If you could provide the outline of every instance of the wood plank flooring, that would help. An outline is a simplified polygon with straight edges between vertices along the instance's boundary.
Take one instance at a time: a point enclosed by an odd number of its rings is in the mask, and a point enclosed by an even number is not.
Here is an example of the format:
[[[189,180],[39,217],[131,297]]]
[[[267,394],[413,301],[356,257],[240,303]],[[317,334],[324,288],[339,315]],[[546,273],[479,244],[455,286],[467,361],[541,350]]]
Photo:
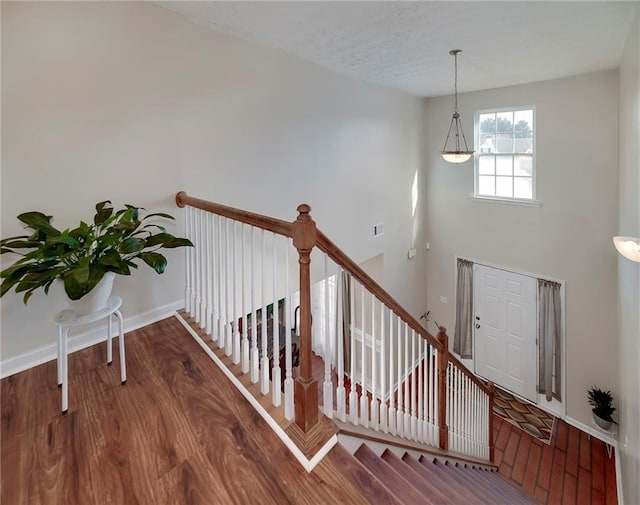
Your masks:
[[[547,445],[497,416],[494,416],[494,426],[496,463],[501,474],[512,481],[537,498],[540,503],[552,505],[584,505],[617,504],[617,497],[614,452],[609,459],[604,443],[594,437],[589,438],[587,434],[557,418],[554,433],[551,440],[551,445]]]
[[[113,367],[106,366],[105,345],[94,346],[70,355],[70,411],[65,417],[60,414],[60,393],[56,384],[55,361],[1,380],[2,399],[0,439],[1,503],[9,505],[55,504],[72,505],[113,504],[281,504],[370,503],[369,497],[385,495],[385,490],[361,469],[355,459],[337,445],[310,475],[299,464],[261,418],[199,347],[174,317],[127,334],[128,384],[120,386],[116,344]],[[363,479],[346,477],[360,474]]]
[[[0,449],[0,503],[9,505],[44,504],[84,505],[89,504],[300,504],[392,502],[387,491],[342,448],[337,446],[312,474],[307,474],[260,417],[173,317],[127,335],[128,384],[120,386],[117,348],[114,344],[114,366],[106,366],[105,343],[70,355],[70,413],[64,417],[60,413],[60,392],[56,384],[55,361],[0,381],[1,404]],[[540,503],[592,505],[617,503],[614,459],[608,457],[604,444],[559,420],[549,447],[519,429],[495,417],[496,463],[501,474],[537,498]],[[322,381],[323,363],[320,357],[314,361],[314,375]]]

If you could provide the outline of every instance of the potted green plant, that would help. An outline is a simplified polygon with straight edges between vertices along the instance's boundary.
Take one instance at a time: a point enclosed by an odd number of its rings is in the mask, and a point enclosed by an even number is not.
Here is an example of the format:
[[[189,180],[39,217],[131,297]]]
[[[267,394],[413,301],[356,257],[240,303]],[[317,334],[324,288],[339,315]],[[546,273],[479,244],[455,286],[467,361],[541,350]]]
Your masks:
[[[611,426],[612,423],[617,424],[612,416],[616,409],[612,405],[613,401],[613,397],[610,391],[604,391],[593,385],[588,391],[588,399],[589,403],[592,407],[592,413],[595,423],[604,430],[608,430]]]
[[[13,253],[22,257],[1,272],[0,297],[14,288],[16,293],[24,293],[23,300],[25,304],[36,290],[42,288],[47,295],[53,282],[61,279],[66,294],[71,301],[83,300],[90,294],[102,294],[102,299],[73,309],[80,313],[87,313],[104,307],[109,296],[115,274],[130,275],[132,270],[137,268],[136,260],[141,260],[160,275],[166,270],[167,258],[157,250],[164,248],[173,248],[193,245],[188,239],[176,237],[166,231],[165,227],[153,222],[153,218],[175,219],[167,213],[153,213],[142,216],[146,209],[128,205],[116,212],[109,200],[97,203],[92,225],[82,220],[76,228],[59,230],[52,225],[52,217],[36,211],[23,213],[16,217],[33,233],[0,240],[0,254]]]

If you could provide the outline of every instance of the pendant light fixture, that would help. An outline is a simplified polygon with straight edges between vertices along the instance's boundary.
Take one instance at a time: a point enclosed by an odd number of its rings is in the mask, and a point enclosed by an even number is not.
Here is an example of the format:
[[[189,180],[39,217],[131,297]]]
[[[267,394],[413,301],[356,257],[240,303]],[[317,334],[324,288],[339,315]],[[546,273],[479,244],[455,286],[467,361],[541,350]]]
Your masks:
[[[453,163],[462,163],[470,159],[474,151],[468,148],[460,120],[460,115],[458,111],[457,82],[457,56],[463,51],[459,49],[454,49],[448,53],[454,57],[455,72],[454,83],[454,92],[455,102],[453,115],[442,152],[442,156],[445,161]],[[452,139],[451,146],[448,146],[452,130],[455,135],[455,142]],[[464,149],[461,149],[461,145],[460,136],[464,145]]]

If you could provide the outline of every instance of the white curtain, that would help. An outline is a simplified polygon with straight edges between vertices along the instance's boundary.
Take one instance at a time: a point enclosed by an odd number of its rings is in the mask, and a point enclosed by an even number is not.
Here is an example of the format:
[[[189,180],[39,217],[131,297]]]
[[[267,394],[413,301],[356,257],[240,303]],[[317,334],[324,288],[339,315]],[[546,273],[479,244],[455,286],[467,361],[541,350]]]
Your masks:
[[[548,402],[553,398],[561,402],[561,323],[562,319],[561,308],[560,284],[552,281],[538,279],[538,310],[539,322],[538,349],[539,353],[538,358],[539,363],[538,372],[538,392],[545,395]]]
[[[453,351],[463,358],[472,358],[473,342],[472,343],[473,327],[473,262],[459,258],[457,261],[457,280],[456,303],[456,320]]]

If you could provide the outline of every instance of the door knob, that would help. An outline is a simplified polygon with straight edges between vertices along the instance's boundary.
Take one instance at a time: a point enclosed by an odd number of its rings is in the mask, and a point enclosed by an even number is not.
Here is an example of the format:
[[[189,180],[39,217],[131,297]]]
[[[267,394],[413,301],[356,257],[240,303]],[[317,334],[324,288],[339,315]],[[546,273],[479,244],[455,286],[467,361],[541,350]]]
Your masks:
[[[476,329],[479,329],[480,327],[479,323],[478,325],[477,323],[475,326]]]
[[[475,316],[475,319],[479,321],[480,319],[480,317],[479,316]]]

